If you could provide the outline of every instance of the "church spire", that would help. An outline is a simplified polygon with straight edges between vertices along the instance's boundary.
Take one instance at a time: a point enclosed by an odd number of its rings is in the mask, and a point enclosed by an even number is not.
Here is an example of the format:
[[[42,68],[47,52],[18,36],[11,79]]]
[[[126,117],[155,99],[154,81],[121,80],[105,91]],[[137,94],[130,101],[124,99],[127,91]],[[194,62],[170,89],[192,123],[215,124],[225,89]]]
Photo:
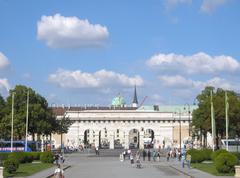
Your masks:
[[[137,107],[138,105],[137,93],[136,88],[136,84],[134,87],[134,95],[132,105],[132,107]]]

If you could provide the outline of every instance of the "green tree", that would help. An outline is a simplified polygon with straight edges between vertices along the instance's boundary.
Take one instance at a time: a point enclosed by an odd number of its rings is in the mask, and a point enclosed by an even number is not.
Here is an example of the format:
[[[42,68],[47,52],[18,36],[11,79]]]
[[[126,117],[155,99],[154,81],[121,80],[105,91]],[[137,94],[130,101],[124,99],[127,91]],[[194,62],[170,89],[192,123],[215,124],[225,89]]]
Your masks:
[[[27,93],[29,90],[29,125],[28,130],[30,134],[32,134],[34,140],[36,134],[39,135],[43,134],[48,135],[56,130],[56,127],[58,123],[56,119],[52,113],[52,110],[48,108],[48,104],[45,98],[37,93],[32,89],[22,85],[17,85],[14,89],[10,90],[9,95],[6,100],[5,115],[3,121],[1,125],[4,125],[4,139],[10,139],[11,122],[12,102],[12,96],[14,92],[14,139],[23,139],[25,136],[26,121],[27,99]]]
[[[225,93],[226,91],[220,88],[216,89],[216,91],[214,87],[207,87],[197,96],[198,104],[198,109],[194,110],[193,113],[193,125],[197,134],[199,134],[201,140],[202,136],[204,141],[202,146],[206,146],[206,142],[207,132],[211,132],[211,120],[210,99],[210,92],[213,91],[213,102],[215,114],[216,126],[216,135],[217,137],[216,142],[218,147],[219,140],[225,137],[226,124],[225,123]],[[230,131],[229,136],[233,138],[235,134],[239,134],[240,124],[239,125],[240,111],[240,101],[237,95],[238,94],[233,91],[227,91],[229,100],[229,129]]]

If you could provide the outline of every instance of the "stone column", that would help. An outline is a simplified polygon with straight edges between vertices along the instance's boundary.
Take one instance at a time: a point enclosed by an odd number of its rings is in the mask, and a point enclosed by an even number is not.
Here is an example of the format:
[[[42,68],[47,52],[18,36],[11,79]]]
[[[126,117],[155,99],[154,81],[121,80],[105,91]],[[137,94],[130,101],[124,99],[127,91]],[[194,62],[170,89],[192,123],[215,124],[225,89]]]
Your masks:
[[[3,176],[3,172],[4,168],[2,167],[0,167],[0,178],[5,178]]]
[[[109,131],[109,137],[110,145],[110,149],[114,149],[114,131],[110,130],[112,131]]]
[[[154,130],[154,137],[155,143],[154,144],[154,148],[158,149],[160,145],[161,146],[162,146],[163,140],[163,136],[162,138],[161,134],[159,130]]]
[[[129,149],[129,131],[125,131],[124,135],[125,133],[125,143],[124,147],[125,149]]]
[[[144,149],[144,138],[143,140],[144,136],[144,130],[140,130],[139,135],[139,147],[140,149]]]
[[[95,144],[94,142],[95,146],[95,147],[99,147],[99,130],[95,130]]]

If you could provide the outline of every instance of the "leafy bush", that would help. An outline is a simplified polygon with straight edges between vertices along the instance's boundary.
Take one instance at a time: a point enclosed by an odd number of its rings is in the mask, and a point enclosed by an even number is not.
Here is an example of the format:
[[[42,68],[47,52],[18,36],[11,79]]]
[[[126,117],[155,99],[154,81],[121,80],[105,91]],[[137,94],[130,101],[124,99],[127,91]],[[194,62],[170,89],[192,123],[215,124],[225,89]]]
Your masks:
[[[221,150],[218,150],[212,153],[211,156],[211,158],[214,162],[215,160],[218,156],[219,155],[222,153],[227,153],[229,152],[223,149],[219,149]]]
[[[40,160],[40,158],[41,152],[31,152],[32,156],[33,156],[33,160]]]
[[[53,163],[54,161],[54,156],[52,152],[43,152],[42,154],[41,152],[40,158],[41,162],[46,163]]]
[[[210,149],[204,148],[206,149],[202,149],[201,151],[204,158],[204,160],[211,160],[211,156],[213,152],[211,149]]]
[[[234,154],[238,159],[239,161],[240,159],[240,152],[232,152],[232,154]]]
[[[11,173],[16,172],[17,168],[18,170],[19,164],[19,163],[17,159],[11,158],[9,158],[5,160],[4,163],[4,167],[8,173]]]
[[[234,167],[237,163],[238,165],[238,160],[236,156],[234,154],[230,153],[226,152],[228,153],[222,153],[218,155],[215,159],[214,164],[215,162],[215,166],[218,172],[223,173],[229,173],[234,171]]]
[[[25,152],[24,155],[25,162],[30,163],[33,161],[33,154],[30,152]]]
[[[32,153],[28,152],[12,152],[14,153],[10,153],[8,157],[9,158],[17,159],[20,163],[30,163],[34,160],[33,159]]]
[[[199,163],[203,161],[204,161],[204,156],[202,150],[190,149],[192,150],[188,150],[187,153],[188,154],[192,155],[191,156],[191,162],[194,163]]]
[[[9,153],[1,152],[0,153],[0,165],[1,167],[5,159],[6,160],[8,157]]]

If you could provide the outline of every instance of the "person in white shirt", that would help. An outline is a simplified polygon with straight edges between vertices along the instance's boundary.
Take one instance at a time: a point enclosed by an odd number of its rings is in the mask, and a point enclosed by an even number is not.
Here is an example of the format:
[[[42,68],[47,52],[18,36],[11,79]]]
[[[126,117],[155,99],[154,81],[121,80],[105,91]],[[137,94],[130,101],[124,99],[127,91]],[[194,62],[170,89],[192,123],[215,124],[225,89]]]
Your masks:
[[[64,171],[61,169],[59,164],[58,164],[56,169],[55,170],[54,174],[54,178],[64,178]]]

